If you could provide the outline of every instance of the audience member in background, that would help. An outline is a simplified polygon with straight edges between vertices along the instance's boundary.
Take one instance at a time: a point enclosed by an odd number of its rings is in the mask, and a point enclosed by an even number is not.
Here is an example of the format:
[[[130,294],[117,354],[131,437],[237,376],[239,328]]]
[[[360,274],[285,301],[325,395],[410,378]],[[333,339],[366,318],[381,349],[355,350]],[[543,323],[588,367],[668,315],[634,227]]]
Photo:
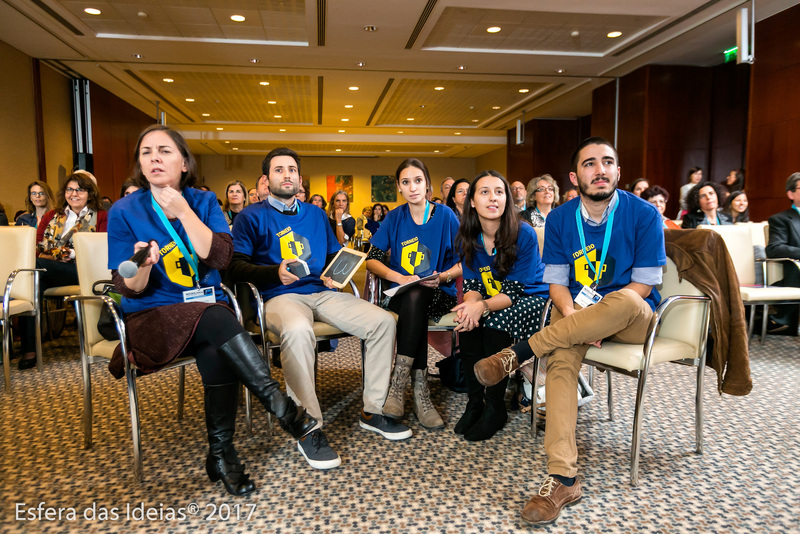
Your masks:
[[[579,191],[575,187],[571,186],[565,192],[563,197],[562,204],[564,204],[575,198],[580,197]]]
[[[251,188],[248,192],[248,205],[256,203],[260,201],[258,194],[258,192],[256,188]]]
[[[460,219],[463,212],[463,208],[469,187],[469,181],[463,178],[455,181],[452,186],[449,192],[445,203],[456,215]]]
[[[120,194],[119,199],[123,198],[136,191],[140,189],[136,182],[133,178],[127,178],[122,184],[120,190]]]
[[[187,353],[194,356],[203,382],[206,426],[209,446],[205,467],[210,481],[222,480],[226,490],[234,496],[248,495],[256,489],[239,458],[233,443],[241,382],[260,400],[268,412],[276,415],[282,427],[296,439],[303,438],[318,423],[282,392],[251,339],[227,305],[227,300],[220,287],[221,281],[219,270],[227,267],[232,255],[232,239],[225,220],[216,204],[214,194],[191,188],[198,167],[185,141],[177,132],[156,124],[145,129],[139,137],[134,154],[136,179],[144,191],[123,199],[109,216],[108,262],[116,290],[123,295],[121,306],[126,315],[129,354],[124,356],[118,347],[108,368],[117,379],[124,376],[123,357],[131,358],[146,372],[155,371]],[[137,251],[148,247],[150,253],[133,278],[122,278],[115,268]],[[188,293],[196,293],[195,287],[209,289],[212,296],[187,302]],[[181,475],[172,472],[171,483],[180,483]]]
[[[356,220],[350,215],[350,205],[349,196],[344,190],[339,190],[331,196],[328,208],[329,223],[339,243],[343,245],[355,234]]]
[[[110,209],[113,204],[113,201],[108,197],[106,196],[102,196],[100,202],[100,208],[105,211],[111,210]]]
[[[528,185],[527,197],[528,199],[528,208],[520,214],[521,218],[533,226],[544,228],[546,218],[550,211],[559,203],[559,187],[550,174],[545,174],[530,181]]]
[[[641,193],[646,189],[650,187],[649,182],[644,178],[639,178],[633,182],[628,186],[628,190],[637,196],[641,197]]]
[[[247,206],[246,187],[241,181],[235,180],[230,182],[226,185],[225,200],[222,209],[224,215],[230,229],[236,216]]]
[[[433,197],[431,198],[431,202],[438,204],[443,204],[443,202],[441,198],[437,196],[438,197]]]
[[[745,192],[741,190],[732,191],[725,202],[723,212],[729,216],[733,224],[740,222],[749,222],[749,203]]]
[[[744,183],[745,179],[743,170],[739,169],[740,170],[732,170],[726,178],[726,182],[725,185],[729,193],[732,193],[736,191],[744,191]]]
[[[327,207],[327,203],[323,196],[318,194],[313,194],[310,199],[310,203],[320,208],[325,211]]]
[[[36,180],[30,183],[27,188],[28,194],[25,200],[25,205],[26,209],[25,213],[18,218],[15,223],[16,227],[25,225],[37,228],[43,216],[52,209],[53,203],[53,195],[51,189],[47,183]]]
[[[433,204],[426,200],[426,193],[431,187],[430,173],[424,163],[418,159],[410,158],[402,162],[395,173],[399,189],[406,203],[390,213],[372,239],[366,267],[380,278],[390,281],[393,287],[415,281],[433,274],[439,275],[394,296],[389,300],[388,308],[398,314],[396,358],[389,391],[382,414],[395,419],[401,419],[405,413],[405,390],[411,375],[413,385],[413,410],[422,426],[429,429],[441,429],[445,425],[430,399],[428,384],[428,318],[439,318],[447,314],[456,303],[455,279],[461,276],[461,268],[453,245],[459,224],[452,210],[446,206]]]
[[[473,367],[479,360],[492,355],[513,344],[514,339],[526,339],[539,330],[548,292],[548,285],[543,283],[544,265],[541,261],[537,236],[530,226],[522,224],[514,212],[509,184],[498,172],[490,170],[480,174],[472,183],[456,242],[463,268],[463,302],[454,307],[459,325],[454,329],[460,333],[460,346],[468,398],[465,412],[455,426],[455,433],[462,434],[467,441],[479,441],[489,439],[506,424],[508,417],[504,401],[508,375],[492,387],[485,387],[476,380]]]
[[[302,178],[301,183],[300,189],[297,194],[297,198],[302,202],[307,202],[310,195],[310,184],[308,179]]]
[[[227,272],[233,281],[249,281],[256,285],[264,298],[266,323],[269,330],[280,336],[282,370],[288,393],[304,405],[319,422],[314,431],[298,441],[297,448],[314,469],[330,469],[339,466],[342,460],[328,443],[322,429],[322,411],[315,390],[316,355],[313,322],[317,319],[364,340],[363,369],[363,407],[359,419],[359,426],[391,440],[405,439],[413,435],[409,429],[380,414],[388,392],[396,325],[391,314],[349,293],[335,291],[331,278],[321,278],[322,270],[342,248],[326,220],[326,214],[296,200],[300,177],[300,157],[289,148],[276,148],[267,155],[262,164],[267,173],[271,194],[268,200],[244,211],[234,224],[234,254]],[[297,259],[306,261],[309,274],[300,278],[288,269],[289,265],[298,266]]]
[[[21,216],[25,215],[25,210],[18,210],[15,214],[14,221],[15,225]]]
[[[266,200],[269,196],[269,186],[267,176],[263,173],[257,180],[256,185],[256,189],[259,200],[260,201]]]
[[[367,221],[366,227],[373,236],[377,232],[385,216],[381,204],[375,203],[372,208],[372,213],[369,221]]]
[[[519,181],[515,181],[511,183],[511,189],[512,199],[517,212],[525,211],[528,207],[527,200],[526,185]]]
[[[94,177],[88,172],[84,171],[68,176],[56,197],[55,208],[44,215],[37,228],[38,255],[35,266],[47,270],[40,273],[40,295],[48,288],[72,285],[79,285],[72,238],[75,232],[106,232],[107,222],[107,212],[100,209],[99,203],[100,197]],[[20,370],[31,368],[35,365],[35,322],[33,317],[20,317],[20,325],[23,357],[18,364]]]
[[[641,193],[640,197],[654,205],[658,210],[662,217],[663,225],[665,229],[682,229],[679,225],[665,216],[666,205],[669,199],[669,193],[663,188],[657,185],[655,185],[646,189]]]
[[[703,173],[702,169],[699,167],[692,167],[688,172],[688,182],[682,186],[681,185],[679,200],[680,211],[677,218],[681,219],[687,210],[687,206],[686,199],[691,189],[700,182],[702,181]]]
[[[385,219],[389,212],[391,211],[387,204],[381,204],[381,205],[383,209],[383,218]]]
[[[450,190],[455,181],[452,177],[448,177],[441,183],[440,191],[442,195],[442,199],[447,199]]]
[[[723,212],[720,206],[720,200],[724,195],[726,191],[723,185],[715,182],[706,181],[696,184],[690,191],[686,198],[687,212],[683,218],[682,229],[689,229],[695,228],[699,225],[703,224],[710,225],[731,225],[732,223],[728,215]]]
[[[790,208],[774,215],[769,218],[769,239],[766,249],[767,258],[788,258],[800,260],[800,172],[796,172],[788,177],[785,188],[788,199],[792,202]],[[776,306],[776,313],[772,318],[774,323],[773,332],[788,330],[790,325],[797,325],[798,317],[798,305]],[[800,287],[800,271],[794,263],[784,261],[784,279],[778,284],[787,287]]]

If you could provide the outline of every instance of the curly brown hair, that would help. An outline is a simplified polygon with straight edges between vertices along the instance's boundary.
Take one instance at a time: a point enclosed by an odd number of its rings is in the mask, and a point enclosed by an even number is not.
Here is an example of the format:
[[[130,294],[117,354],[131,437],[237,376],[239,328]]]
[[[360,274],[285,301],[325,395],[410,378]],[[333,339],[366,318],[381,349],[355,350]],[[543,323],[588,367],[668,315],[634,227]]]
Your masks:
[[[87,206],[91,209],[96,212],[100,210],[100,194],[93,175],[86,171],[75,171],[75,172],[67,177],[58,192],[56,198],[56,209],[63,212],[68,206],[66,199],[66,189],[71,182],[76,182],[79,188],[85,189],[88,194]]]

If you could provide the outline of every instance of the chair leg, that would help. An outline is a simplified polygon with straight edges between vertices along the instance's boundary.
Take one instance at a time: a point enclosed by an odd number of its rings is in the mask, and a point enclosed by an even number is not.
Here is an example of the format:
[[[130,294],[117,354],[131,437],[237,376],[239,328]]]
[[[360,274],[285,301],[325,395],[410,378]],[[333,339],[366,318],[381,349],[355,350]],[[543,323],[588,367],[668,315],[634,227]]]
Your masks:
[[[129,398],[129,407],[131,419],[132,445],[133,445],[134,475],[137,482],[143,482],[143,464],[141,446],[141,440],[140,425],[138,405],[138,397],[136,383],[135,370],[131,369],[127,374],[127,378]]]
[[[534,446],[535,448],[538,431],[538,413],[537,398],[539,362],[539,358],[534,355],[532,384],[531,403],[531,427],[530,431]]]
[[[696,454],[703,454],[703,437],[704,415],[703,399],[704,383],[705,354],[701,357],[701,361],[698,366],[697,377],[696,406],[695,405],[696,418],[695,422],[696,426]]]
[[[769,306],[767,304],[763,305],[762,322],[762,326],[760,342],[762,344],[764,343],[766,334],[767,333],[768,317],[769,314],[768,311]]]
[[[84,354],[82,354],[81,362],[83,383],[83,412],[82,419],[84,438],[84,449],[91,449],[93,442],[93,412],[92,397],[91,372],[90,363]],[[83,353],[83,347],[80,351]]]
[[[252,435],[252,399],[250,391],[246,388],[244,388],[244,392],[246,415],[246,435],[251,438]]]
[[[43,372],[42,344],[41,329],[41,312],[37,311],[34,316],[35,326],[34,330],[35,342],[35,349],[37,364],[37,369],[40,373]]]
[[[754,329],[755,313],[755,305],[749,306],[750,310],[750,315],[748,325],[748,329],[747,338],[749,342],[753,334]]]
[[[635,486],[638,485],[638,472],[640,449],[641,426],[643,418],[643,399],[645,392],[647,375],[646,371],[640,371],[637,390],[632,439],[631,448],[631,485]]]
[[[186,366],[181,366],[179,369],[179,381],[177,407],[177,420],[182,420],[184,413],[185,383]]]
[[[4,375],[5,391],[11,393],[10,368],[11,336],[10,317],[4,317],[2,334],[3,338],[3,363]]]
[[[607,401],[608,409],[609,421],[614,421],[613,397],[612,372],[609,370],[606,371],[607,389]]]

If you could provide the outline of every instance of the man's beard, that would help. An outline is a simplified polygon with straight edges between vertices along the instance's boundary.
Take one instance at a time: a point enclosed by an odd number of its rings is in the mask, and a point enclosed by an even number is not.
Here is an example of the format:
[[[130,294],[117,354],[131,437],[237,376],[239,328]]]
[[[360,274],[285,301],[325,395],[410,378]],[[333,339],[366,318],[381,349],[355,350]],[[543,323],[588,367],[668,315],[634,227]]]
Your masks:
[[[278,199],[288,200],[293,197],[298,193],[300,188],[299,184],[293,185],[289,193],[284,190],[280,188],[280,184],[276,189],[270,183],[269,187],[270,195]]]
[[[613,187],[610,191],[600,192],[591,194],[586,191],[582,182],[578,179],[578,189],[580,193],[582,198],[585,197],[592,201],[596,202],[600,202],[609,199],[613,195],[617,188],[615,183]]]

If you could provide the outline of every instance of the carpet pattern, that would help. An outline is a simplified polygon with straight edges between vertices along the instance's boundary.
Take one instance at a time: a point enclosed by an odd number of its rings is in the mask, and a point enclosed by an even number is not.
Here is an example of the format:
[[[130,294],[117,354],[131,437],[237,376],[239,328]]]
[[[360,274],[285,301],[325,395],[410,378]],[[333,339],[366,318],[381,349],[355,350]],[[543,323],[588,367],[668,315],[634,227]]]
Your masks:
[[[238,419],[237,448],[258,488],[249,498],[229,497],[220,483],[210,484],[203,469],[206,446],[201,382],[195,367],[189,367],[184,420],[176,420],[177,371],[160,372],[139,381],[145,482],[137,483],[133,475],[127,394],[124,381],[115,381],[101,364],[92,368],[95,413],[93,449],[82,449],[82,390],[76,334],[68,329],[61,338],[45,343],[45,372],[12,370],[13,393],[0,390],[0,532],[159,532],[274,532],[493,533],[530,531],[518,514],[546,473],[541,437],[534,447],[530,436],[528,415],[512,411],[507,427],[489,441],[470,444],[452,431],[464,408],[467,396],[452,392],[431,378],[433,400],[447,422],[444,431],[427,431],[410,414],[407,418],[415,436],[403,442],[391,442],[358,427],[361,377],[358,342],[344,338],[335,352],[320,354],[317,388],[325,415],[327,438],[343,459],[341,467],[325,472],[310,469],[297,450],[295,441],[279,429],[269,436],[265,410],[255,407],[255,436],[245,436],[243,408]],[[754,341],[751,351],[754,390],[746,397],[718,396],[714,371],[707,369],[705,388],[705,454],[694,455],[694,369],[676,365],[657,365],[648,380],[638,488],[629,485],[629,453],[636,380],[614,376],[615,421],[607,421],[604,376],[595,379],[596,399],[579,410],[577,440],[585,499],[564,511],[554,526],[534,529],[543,532],[800,532],[800,461],[796,384],[800,382],[800,352],[797,338],[770,336],[763,346]],[[431,350],[431,364],[441,356]]]

